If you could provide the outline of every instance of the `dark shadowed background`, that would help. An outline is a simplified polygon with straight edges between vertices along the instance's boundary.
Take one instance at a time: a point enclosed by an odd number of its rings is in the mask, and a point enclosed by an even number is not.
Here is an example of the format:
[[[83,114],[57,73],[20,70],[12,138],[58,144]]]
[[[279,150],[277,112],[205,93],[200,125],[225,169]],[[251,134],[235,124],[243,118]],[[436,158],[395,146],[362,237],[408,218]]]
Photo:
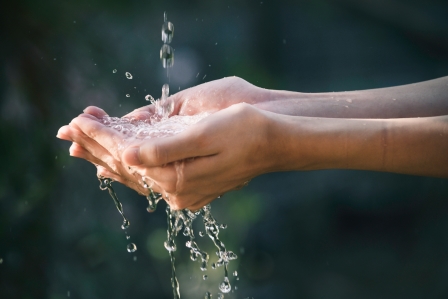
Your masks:
[[[139,249],[132,255],[125,250],[128,241],[120,227],[121,219],[108,194],[99,190],[94,167],[86,162],[68,156],[69,143],[55,139],[56,131],[89,105],[101,106],[112,115],[122,115],[145,104],[144,96],[149,93],[158,98],[167,77],[159,59],[160,33],[164,10],[174,25],[175,66],[171,78],[171,92],[226,76],[237,75],[261,87],[309,92],[339,91],[383,87],[411,83],[448,75],[448,2],[443,0],[416,1],[394,0],[213,1],[21,0],[4,3],[0,11],[0,108],[1,155],[0,204],[0,298],[81,298],[85,299],[146,298],[172,298],[169,257],[163,246],[166,227],[164,204],[153,215],[146,212],[146,199],[117,185],[117,193],[131,222],[129,234]],[[243,190],[227,194],[212,205],[216,219],[229,225],[220,235],[228,248],[240,256],[229,268],[238,271],[240,279],[231,281],[238,289],[224,298],[373,298],[448,298],[448,181],[442,179],[357,171],[316,171],[269,174],[255,179]],[[199,264],[191,261],[179,238],[179,249],[176,253],[182,298],[202,298],[205,291],[211,291],[215,299],[222,269],[208,270],[210,279],[203,282]],[[210,240],[199,239],[213,253]],[[125,79],[125,71],[133,74],[133,80]]]

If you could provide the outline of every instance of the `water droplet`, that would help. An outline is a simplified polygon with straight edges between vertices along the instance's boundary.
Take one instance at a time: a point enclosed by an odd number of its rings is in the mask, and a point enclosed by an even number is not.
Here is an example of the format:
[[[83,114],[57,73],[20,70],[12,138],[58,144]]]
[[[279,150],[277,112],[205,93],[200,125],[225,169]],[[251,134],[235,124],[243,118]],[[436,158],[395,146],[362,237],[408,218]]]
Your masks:
[[[239,277],[237,277],[236,280],[239,280]]]
[[[137,249],[136,245],[133,243],[131,243],[127,245],[127,251],[131,253],[136,251]]]
[[[127,234],[126,239],[130,239],[130,236],[128,235]]]
[[[206,234],[202,231],[199,231],[199,236],[202,237]]]
[[[126,97],[130,97],[130,94],[126,94]]]
[[[145,96],[145,100],[151,102],[153,105],[155,101],[153,97],[152,96],[148,94],[148,95]]]
[[[166,44],[164,44],[161,49],[160,52],[160,59],[162,60],[162,64],[164,68],[169,68],[173,66],[174,64],[174,51],[172,47]]]
[[[169,86],[168,84],[164,84],[162,87],[162,100],[164,100],[169,97]]]
[[[218,294],[217,298],[220,299],[224,299],[224,295],[222,293],[218,293]]]
[[[1,257],[0,259],[0,264],[4,263],[3,262],[3,259]]]
[[[71,295],[70,291],[67,291],[67,297],[70,297]]]
[[[127,79],[131,79],[134,77],[130,74],[132,73],[126,72],[125,74]]]
[[[222,229],[227,229],[227,224],[221,224],[220,227]]]
[[[236,270],[233,272],[233,276],[236,276],[234,277],[238,276],[238,272]]]
[[[213,268],[211,269],[216,269],[216,264],[214,263],[212,263],[211,267]]]
[[[168,44],[170,44],[172,40],[174,33],[174,25],[170,22],[165,21],[162,27],[161,33],[162,35],[162,39],[163,43]]]
[[[117,73],[117,69],[115,69],[114,68],[113,73]]]
[[[224,293],[229,293],[231,290],[231,286],[229,282],[227,277],[224,277],[224,281],[220,284],[219,289]]]
[[[134,256],[133,259],[134,262],[137,261],[137,256]]]
[[[207,275],[203,275],[203,280],[207,280],[208,276]]]
[[[236,286],[233,288],[236,290],[238,290],[238,287]]]
[[[205,299],[211,299],[212,297],[211,293],[210,292],[206,292],[204,298]]]
[[[121,227],[123,229],[127,229],[130,225],[130,224],[129,220],[126,219],[125,218]]]

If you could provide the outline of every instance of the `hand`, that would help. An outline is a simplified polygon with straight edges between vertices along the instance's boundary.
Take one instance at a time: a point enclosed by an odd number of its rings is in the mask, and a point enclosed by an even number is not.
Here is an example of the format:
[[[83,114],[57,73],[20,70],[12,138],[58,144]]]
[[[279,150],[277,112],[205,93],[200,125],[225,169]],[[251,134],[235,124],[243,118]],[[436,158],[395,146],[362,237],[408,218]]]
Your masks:
[[[209,82],[181,91],[168,98],[174,102],[174,109],[172,115],[194,115],[203,112],[215,112],[228,107],[234,104],[241,103],[255,104],[270,101],[271,90],[269,90],[257,87],[238,77],[227,77],[222,79]],[[140,119],[146,119],[154,114],[154,105],[147,105],[134,111],[124,116]]]
[[[144,140],[139,144],[134,144],[125,149],[122,156],[122,160],[125,165],[130,165],[139,174],[144,177],[150,177],[167,193],[163,195],[171,207],[177,209],[189,208],[195,210],[200,208],[226,192],[242,187],[252,178],[269,170],[272,165],[270,139],[268,135],[268,125],[266,113],[248,104],[237,104],[209,116],[179,134],[169,137]]]
[[[98,108],[91,107],[87,109],[91,114],[82,114],[73,120],[69,125],[61,127],[58,132],[57,137],[66,140],[73,142],[70,148],[70,155],[76,157],[84,159],[94,164],[97,168],[97,175],[100,176],[110,178],[123,184],[135,190],[140,194],[147,195],[149,191],[143,185],[141,176],[133,172],[121,163],[121,156],[113,139],[118,137],[117,132],[107,127],[102,125],[97,117],[103,117],[106,113]],[[92,132],[102,130],[101,136],[110,135],[108,141],[114,144],[108,145],[104,140],[101,145],[96,138],[92,138]]]
[[[173,209],[189,208],[195,211],[229,190],[241,188],[252,178],[262,173],[267,172],[272,162],[269,143],[267,118],[264,112],[247,104],[237,104],[211,115],[179,134],[169,137],[142,140],[131,138],[125,139],[123,134],[103,125],[95,116],[83,114],[72,121],[68,127],[61,128],[58,137],[72,140],[86,150],[81,152],[71,150],[72,155],[80,157],[102,166],[101,174],[116,180],[144,195],[145,190],[142,186],[142,179],[153,181],[153,189],[163,195]]]

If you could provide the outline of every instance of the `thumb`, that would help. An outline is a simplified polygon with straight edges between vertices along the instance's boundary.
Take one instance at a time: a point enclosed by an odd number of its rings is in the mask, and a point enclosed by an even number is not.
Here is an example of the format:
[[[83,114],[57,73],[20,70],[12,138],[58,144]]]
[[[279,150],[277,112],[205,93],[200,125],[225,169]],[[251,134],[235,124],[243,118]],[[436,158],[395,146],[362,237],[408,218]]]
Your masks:
[[[209,146],[203,146],[208,143],[204,141],[204,136],[197,135],[198,133],[186,131],[169,137],[155,138],[144,142],[139,146],[132,146],[123,151],[122,160],[125,164],[132,166],[143,165],[149,167],[161,166],[173,162],[180,160],[202,156],[206,156],[216,154]]]

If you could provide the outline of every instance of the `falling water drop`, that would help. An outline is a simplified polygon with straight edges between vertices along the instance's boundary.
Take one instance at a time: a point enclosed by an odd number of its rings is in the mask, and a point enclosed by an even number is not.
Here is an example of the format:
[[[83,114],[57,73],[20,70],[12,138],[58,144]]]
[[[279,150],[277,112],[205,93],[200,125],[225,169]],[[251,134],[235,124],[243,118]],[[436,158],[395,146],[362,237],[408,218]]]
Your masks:
[[[212,297],[211,293],[210,292],[206,292],[204,298],[205,299],[211,299]]]
[[[221,224],[220,227],[222,229],[227,229],[227,224]]]
[[[121,227],[123,230],[127,229],[130,225],[130,224],[129,220],[126,219],[125,218]]]
[[[208,276],[207,275],[203,275],[203,280],[207,280],[208,278]]]
[[[137,250],[137,246],[133,243],[131,243],[127,245],[127,251],[131,253],[136,251]]]
[[[229,293],[231,291],[231,287],[230,283],[228,279],[228,277],[224,277],[224,281],[220,284],[219,289],[224,293]]]
[[[117,69],[115,69],[114,68],[113,73],[117,73]]]
[[[164,44],[161,49],[160,52],[160,59],[162,60],[162,64],[164,68],[169,68],[173,66],[174,62],[174,51],[172,47],[167,44]]]
[[[130,94],[126,94],[126,97],[130,97]]]
[[[134,77],[128,72],[125,73],[127,79],[131,79]]]
[[[127,234],[126,239],[128,239],[129,241],[130,237],[129,234],[128,236]]]
[[[233,276],[236,276],[234,277],[238,276],[238,272],[236,270],[233,272]]]
[[[174,32],[174,26],[171,22],[165,21],[162,27],[161,33],[162,35],[162,41],[166,44],[170,44],[172,40]]]
[[[222,293],[218,293],[218,294],[217,298],[220,299],[224,299],[224,295]]]

